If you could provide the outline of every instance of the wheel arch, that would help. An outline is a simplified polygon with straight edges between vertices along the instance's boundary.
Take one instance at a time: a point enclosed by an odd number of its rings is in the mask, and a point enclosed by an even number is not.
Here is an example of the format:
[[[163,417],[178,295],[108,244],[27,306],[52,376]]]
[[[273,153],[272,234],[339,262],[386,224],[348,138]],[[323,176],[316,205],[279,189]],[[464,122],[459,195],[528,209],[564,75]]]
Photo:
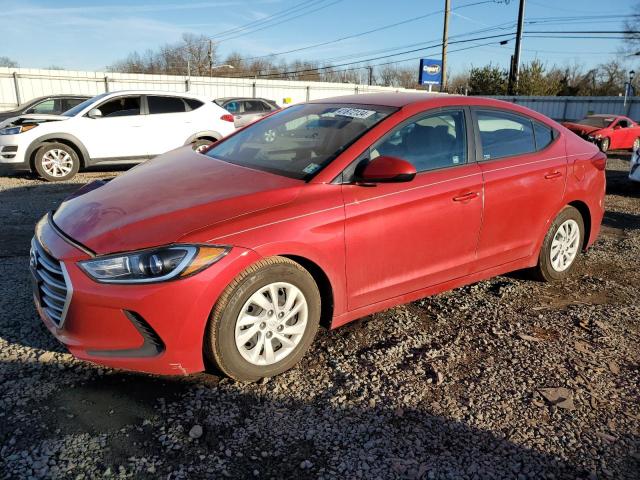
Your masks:
[[[188,145],[199,139],[205,139],[210,140],[216,142],[223,138],[223,135],[216,131],[210,130],[205,131],[201,131],[196,133],[192,135],[185,141],[184,145]]]
[[[333,316],[334,306],[334,294],[332,285],[328,276],[318,264],[307,258],[299,255],[289,254],[278,255],[289,259],[299,264],[310,273],[317,285],[320,292],[321,300],[321,315],[320,324],[327,329],[331,328],[331,324]]]
[[[590,210],[588,205],[584,202],[580,200],[573,200],[566,205],[576,208],[581,215],[583,220],[584,228],[584,235],[582,247],[583,252],[589,244],[591,233],[591,227],[592,219]]]
[[[52,133],[39,137],[32,141],[26,152],[25,158],[28,159],[30,168],[34,169],[35,154],[40,147],[47,143],[56,142],[64,144],[73,149],[76,153],[80,162],[80,167],[83,168],[87,166],[90,158],[86,147],[73,135],[61,133]]]

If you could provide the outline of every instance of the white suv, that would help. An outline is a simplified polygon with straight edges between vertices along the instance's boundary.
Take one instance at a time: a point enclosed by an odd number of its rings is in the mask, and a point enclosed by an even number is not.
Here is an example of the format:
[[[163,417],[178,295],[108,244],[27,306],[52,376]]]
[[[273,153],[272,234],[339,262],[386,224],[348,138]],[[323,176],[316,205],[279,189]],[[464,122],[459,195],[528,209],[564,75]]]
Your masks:
[[[130,90],[102,94],[92,98],[59,115],[24,115],[7,120],[0,127],[0,164],[23,170],[35,170],[43,178],[50,181],[59,181],[71,179],[81,168],[98,164],[140,162],[183,145],[192,144],[195,149],[201,149],[234,131],[233,116],[213,102],[189,94]]]

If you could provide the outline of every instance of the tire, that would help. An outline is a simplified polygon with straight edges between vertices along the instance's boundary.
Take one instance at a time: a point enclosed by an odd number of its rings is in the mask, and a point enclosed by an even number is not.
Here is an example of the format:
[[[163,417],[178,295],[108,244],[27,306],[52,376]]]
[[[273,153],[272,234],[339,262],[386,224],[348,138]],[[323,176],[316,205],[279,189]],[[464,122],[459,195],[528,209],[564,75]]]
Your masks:
[[[599,145],[600,149],[602,152],[606,152],[609,150],[610,142],[609,138],[606,138],[606,137],[601,140]]]
[[[291,368],[301,359],[312,342],[318,329],[321,312],[321,300],[318,288],[311,274],[297,263],[284,257],[272,257],[260,261],[245,270],[227,287],[212,310],[204,337],[204,351],[206,359],[225,375],[240,381],[254,381],[279,374]],[[274,286],[278,300],[278,307],[289,312],[299,309],[297,313],[287,320],[286,312],[282,319],[278,319],[281,313],[270,308],[270,286]],[[292,308],[287,310],[288,298],[293,298]],[[271,346],[272,356],[268,355],[267,342]],[[264,308],[258,306],[255,299],[264,304]],[[241,313],[245,325],[239,324]],[[286,342],[280,343],[282,337]],[[299,333],[287,334],[295,331]]]
[[[640,137],[639,137],[635,139],[632,145],[632,147],[631,151],[634,152],[640,149]]]
[[[80,161],[77,154],[74,149],[64,143],[52,142],[46,143],[37,149],[34,159],[34,166],[39,176],[48,181],[53,182],[64,181],[72,179],[80,169]]]
[[[197,139],[191,144],[194,151],[198,152],[199,153],[204,153],[204,150],[215,142],[207,139]]]
[[[557,281],[566,278],[576,266],[584,240],[584,221],[579,211],[573,207],[567,205],[558,215],[551,225],[544,239],[539,255],[538,263],[534,270],[536,277],[544,282]],[[562,238],[569,232],[569,239],[574,238],[574,231],[577,231],[577,237],[572,241],[565,243]]]

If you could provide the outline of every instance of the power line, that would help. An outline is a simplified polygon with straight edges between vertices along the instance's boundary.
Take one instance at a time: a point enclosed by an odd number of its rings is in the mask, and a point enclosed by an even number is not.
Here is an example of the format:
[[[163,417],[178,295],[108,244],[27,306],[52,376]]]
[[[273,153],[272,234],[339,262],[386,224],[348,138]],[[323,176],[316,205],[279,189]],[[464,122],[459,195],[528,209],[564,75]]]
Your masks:
[[[316,0],[308,1],[306,0],[299,3],[290,8],[276,12],[260,19],[257,19],[246,24],[228,29],[215,34],[210,37],[212,39],[236,33],[246,29],[263,24],[279,17],[286,16],[297,11],[313,6],[313,4],[321,3],[326,0]]]
[[[264,55],[245,58],[246,61],[288,54],[336,43],[346,40],[356,38],[384,30],[420,20],[443,13],[443,10],[439,10],[422,15],[386,25],[362,32],[345,36],[332,40],[290,50],[272,53]],[[459,6],[452,9],[460,9],[493,2],[492,0],[485,0]]]
[[[438,43],[426,47],[413,49],[402,52],[375,57],[357,61],[343,63],[336,65],[330,65],[291,71],[281,72],[276,72],[265,74],[261,74],[250,76],[244,76],[239,78],[251,78],[255,76],[262,78],[266,77],[290,75],[302,73],[315,72],[323,70],[328,70],[339,67],[359,64],[421,51],[441,47],[443,43]],[[640,31],[612,31],[567,31],[563,32],[553,31],[531,31],[524,35],[525,37],[540,38],[593,38],[589,36],[573,36],[569,34],[594,34],[623,33],[640,33]],[[501,38],[507,36],[514,37],[514,32],[498,34],[467,39],[450,41],[449,44],[456,44],[487,39]],[[548,35],[550,34],[562,34],[560,35]],[[610,37],[598,37],[601,38],[612,38]]]
[[[219,43],[237,38],[270,28],[310,14],[329,7],[334,5],[343,1],[344,0],[335,0],[330,3],[325,4],[318,7],[314,9],[305,11],[294,16],[281,20],[277,22],[266,25],[259,28],[251,29],[249,31],[233,36],[221,39],[216,41],[216,43]]]

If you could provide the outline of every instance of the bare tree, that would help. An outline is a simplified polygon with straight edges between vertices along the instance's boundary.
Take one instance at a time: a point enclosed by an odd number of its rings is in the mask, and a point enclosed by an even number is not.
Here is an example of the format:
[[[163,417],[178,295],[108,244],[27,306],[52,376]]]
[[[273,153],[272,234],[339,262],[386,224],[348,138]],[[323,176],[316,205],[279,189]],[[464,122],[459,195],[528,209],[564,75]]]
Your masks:
[[[8,57],[4,56],[0,56],[0,67],[16,68],[20,65],[18,63]]]

